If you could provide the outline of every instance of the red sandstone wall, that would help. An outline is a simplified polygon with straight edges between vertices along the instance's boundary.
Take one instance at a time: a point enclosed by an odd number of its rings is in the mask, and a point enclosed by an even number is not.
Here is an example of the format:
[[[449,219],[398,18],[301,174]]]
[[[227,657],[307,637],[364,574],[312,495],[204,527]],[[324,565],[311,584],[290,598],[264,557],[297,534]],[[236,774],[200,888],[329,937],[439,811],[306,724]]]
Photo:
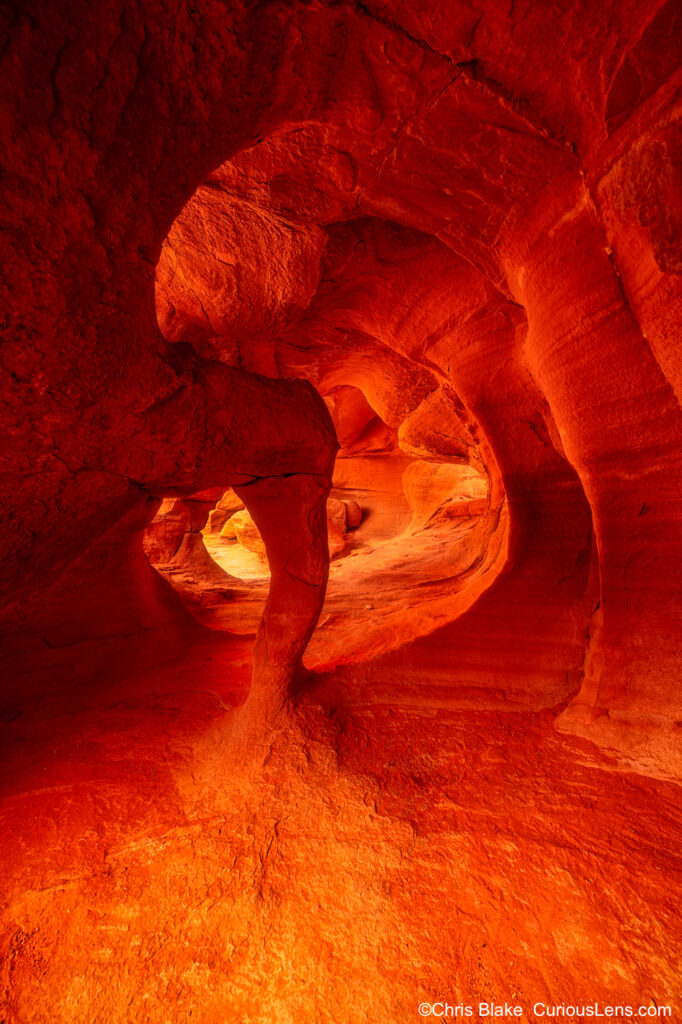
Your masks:
[[[312,510],[316,594],[304,622],[290,622],[299,654],[319,608],[326,571],[318,491],[328,485],[335,444],[326,411],[312,388],[253,377],[306,376],[321,388],[356,385],[395,431],[440,386],[454,388],[454,419],[475,437],[499,507],[507,494],[510,522],[507,567],[467,615],[402,652],[400,664],[449,688],[499,689],[550,703],[581,692],[561,723],[628,751],[628,728],[663,737],[647,754],[649,768],[675,772],[671,730],[679,718],[681,419],[679,405],[680,224],[679,153],[679,9],[675,3],[538,4],[522,16],[491,2],[444,12],[442,5],[386,2],[328,8],[222,5],[203,11],[112,3],[97,5],[26,3],[4,15],[2,197],[3,412],[8,443],[2,487],[3,603],[5,627],[36,637],[68,621],[74,642],[110,631],[114,605],[121,631],[183,614],[141,561],[139,531],[158,497],[296,472],[311,477],[298,511]],[[194,301],[202,274],[184,278],[172,332],[167,298],[156,322],[154,276],[163,241],[201,184],[200,197],[230,194],[216,212],[242,240],[238,271],[212,268],[208,289],[221,297],[219,315]],[[185,254],[160,274],[168,296]],[[83,577],[102,602],[85,609]],[[104,555],[120,532],[121,561]],[[208,238],[208,248],[219,261],[227,255]]]

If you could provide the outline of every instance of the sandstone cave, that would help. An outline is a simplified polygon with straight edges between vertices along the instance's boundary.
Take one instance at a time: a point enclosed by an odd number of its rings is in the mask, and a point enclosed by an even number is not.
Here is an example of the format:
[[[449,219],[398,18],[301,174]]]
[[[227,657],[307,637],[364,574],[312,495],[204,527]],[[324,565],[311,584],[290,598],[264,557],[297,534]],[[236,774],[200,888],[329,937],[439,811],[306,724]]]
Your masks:
[[[585,1021],[590,1016],[675,1019],[682,1010],[682,356],[682,6],[679,0],[97,0],[9,0],[0,8],[2,81],[1,365],[2,369],[2,900],[0,1016],[1,1024],[379,1024],[448,1018]]]

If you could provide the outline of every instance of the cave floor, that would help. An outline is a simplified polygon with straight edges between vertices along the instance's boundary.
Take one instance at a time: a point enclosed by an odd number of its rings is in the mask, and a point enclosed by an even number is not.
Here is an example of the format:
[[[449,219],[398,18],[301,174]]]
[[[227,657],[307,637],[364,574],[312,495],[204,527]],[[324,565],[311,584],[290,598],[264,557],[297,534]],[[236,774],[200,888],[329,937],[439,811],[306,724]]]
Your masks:
[[[234,765],[229,743],[249,672],[244,643],[190,647],[180,661],[111,679],[105,688],[45,707],[12,712],[2,769],[3,1021],[95,1024],[125,1022],[361,1022],[417,1021],[421,1001],[516,1003],[531,1020],[533,1003],[674,1004],[679,991],[682,916],[674,894],[682,880],[682,797],[675,785],[617,772],[591,745],[556,734],[550,713],[441,712],[379,706],[323,707],[305,698],[280,723],[252,765]]]

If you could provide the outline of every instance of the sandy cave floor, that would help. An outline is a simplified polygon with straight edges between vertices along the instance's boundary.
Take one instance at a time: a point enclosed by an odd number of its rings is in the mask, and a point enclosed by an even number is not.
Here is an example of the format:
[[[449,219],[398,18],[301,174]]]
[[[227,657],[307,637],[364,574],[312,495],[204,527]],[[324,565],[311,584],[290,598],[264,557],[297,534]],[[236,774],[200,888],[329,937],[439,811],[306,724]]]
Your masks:
[[[247,685],[249,644],[223,636],[187,651],[185,660],[113,681],[106,688],[54,708],[14,712],[3,759],[1,815],[5,1008],[2,1020],[28,1022],[167,1022],[380,1022],[417,1020],[421,1001],[515,1001],[529,1010],[534,1002],[671,1003],[678,987],[682,920],[674,893],[682,877],[682,811],[676,786],[615,772],[593,746],[555,734],[549,713],[429,712],[383,707],[322,707],[310,696],[285,715],[268,743],[262,767],[230,763],[231,732]]]

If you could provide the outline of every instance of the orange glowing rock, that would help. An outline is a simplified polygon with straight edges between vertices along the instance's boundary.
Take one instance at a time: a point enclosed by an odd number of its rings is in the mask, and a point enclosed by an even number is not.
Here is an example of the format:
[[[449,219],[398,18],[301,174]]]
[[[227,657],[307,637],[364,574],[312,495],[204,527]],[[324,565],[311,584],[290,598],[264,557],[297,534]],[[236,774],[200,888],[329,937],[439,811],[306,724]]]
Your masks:
[[[434,1004],[517,1006],[530,1021],[536,1001],[671,1009],[679,1017],[682,723],[682,355],[682,17],[679,0],[523,1],[366,0],[362,3],[140,3],[24,0],[0,14],[2,223],[0,235],[3,471],[0,475],[2,787],[0,1021],[62,1024],[135,1022],[412,1021]]]

